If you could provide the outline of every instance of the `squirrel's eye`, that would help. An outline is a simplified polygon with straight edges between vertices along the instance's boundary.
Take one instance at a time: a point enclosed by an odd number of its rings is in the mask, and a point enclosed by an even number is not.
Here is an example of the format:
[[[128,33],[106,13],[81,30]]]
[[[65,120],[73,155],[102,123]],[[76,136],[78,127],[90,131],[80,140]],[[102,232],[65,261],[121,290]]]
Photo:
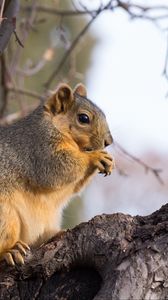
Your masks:
[[[79,114],[78,117],[79,122],[82,123],[89,124],[90,122],[89,116],[87,114],[81,113],[83,114]]]

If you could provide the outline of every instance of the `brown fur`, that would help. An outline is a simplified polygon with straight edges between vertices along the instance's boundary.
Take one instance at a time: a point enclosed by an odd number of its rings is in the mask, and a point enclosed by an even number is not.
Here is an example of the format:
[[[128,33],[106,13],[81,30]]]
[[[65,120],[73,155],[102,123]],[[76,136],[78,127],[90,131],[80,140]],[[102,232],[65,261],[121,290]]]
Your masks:
[[[84,86],[79,84],[73,92],[67,84],[61,84],[55,92],[46,102],[43,107],[39,107],[29,116],[10,127],[0,129],[0,155],[1,155],[0,168],[0,258],[5,259],[9,264],[24,263],[24,255],[28,248],[28,245],[35,247],[46,241],[58,232],[60,229],[62,210],[68,202],[72,195],[83,188],[97,170],[109,176],[114,166],[112,159],[108,153],[102,150],[107,143],[110,144],[112,140],[104,115],[99,108],[94,105],[90,100],[86,99],[86,90]],[[89,124],[81,124],[78,119],[79,114],[85,114],[89,115],[90,120]]]

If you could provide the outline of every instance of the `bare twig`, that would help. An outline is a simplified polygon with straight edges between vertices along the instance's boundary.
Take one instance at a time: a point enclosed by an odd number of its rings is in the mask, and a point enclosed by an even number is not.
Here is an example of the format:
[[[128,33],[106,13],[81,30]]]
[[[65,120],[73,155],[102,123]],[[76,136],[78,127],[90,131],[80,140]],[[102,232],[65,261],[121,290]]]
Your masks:
[[[3,20],[3,15],[5,3],[5,0],[2,0],[1,8],[0,13],[0,26]]]
[[[128,12],[128,13],[133,15],[138,18],[138,17],[142,17],[142,13],[147,13],[159,10],[166,11],[168,11],[168,6],[164,5],[146,6],[144,6],[132,3],[129,0],[128,2],[122,1],[116,0],[118,1],[111,1],[111,6],[100,6],[103,11],[107,10],[111,10],[114,8],[118,7],[122,8]],[[83,10],[76,9],[74,10],[62,10],[56,9],[46,6],[41,5],[37,5],[37,11],[40,12],[47,13],[63,17],[67,17],[85,15],[92,15],[97,14],[97,11],[101,8],[90,10],[82,4]],[[23,9],[21,10],[27,10],[27,11],[31,10],[31,6],[25,6],[21,8]],[[140,12],[138,13],[140,14],[134,14],[131,10],[135,9]],[[161,14],[159,16],[155,18],[161,18]],[[148,16],[144,15],[144,19]]]
[[[20,39],[19,38],[15,29],[14,32],[13,32],[15,36],[16,40],[21,47],[24,48],[24,46]]]
[[[31,9],[29,15],[28,15],[24,24],[21,28],[22,30],[22,34],[21,36],[22,42],[20,43],[24,44],[24,43],[27,38],[30,31],[35,20],[36,14],[36,2],[37,1],[33,0],[32,3]],[[15,76],[16,71],[21,54],[22,49],[20,46],[18,49],[18,46],[16,50],[13,54],[13,56],[10,64],[9,69],[11,76]],[[19,40],[20,42],[20,39]]]
[[[3,15],[3,22],[1,23],[0,30],[0,54],[2,54],[8,43],[13,32],[14,32],[16,25],[16,18],[19,8],[19,0],[10,0],[5,8]]]
[[[112,0],[111,1],[110,0],[106,6],[102,8],[102,7],[96,11],[96,13],[86,25],[80,32],[76,37],[67,51],[66,51],[57,67],[51,75],[48,80],[45,84],[45,87],[48,88],[51,84],[53,80],[58,74],[62,68],[68,58],[74,49],[77,45],[80,40],[88,30],[91,25],[95,20],[104,10],[109,8],[110,7],[111,7]]]
[[[37,5],[35,9],[39,12],[54,14],[63,17],[71,16],[90,15],[93,17],[77,36],[63,56],[56,69],[51,75],[45,85],[47,89],[48,88],[52,82],[54,78],[58,75],[63,66],[74,49],[77,45],[81,38],[87,31],[90,26],[93,22],[100,14],[102,12],[106,10],[113,10],[113,9],[118,7],[123,9],[133,18],[143,18],[154,22],[158,19],[164,18],[167,16],[162,14],[161,14],[157,16],[152,16],[148,13],[152,11],[160,10],[164,11],[168,11],[168,6],[161,5],[149,6],[144,6],[132,3],[128,1],[127,2],[118,0],[110,0],[107,5],[102,6],[104,5],[101,4],[98,9],[88,10],[87,7],[80,3],[83,10],[75,8],[74,10],[64,10],[54,9],[50,7],[41,5]],[[27,7],[22,7],[23,10],[29,10],[32,8],[29,6],[25,6]]]
[[[8,87],[8,91],[10,92],[17,93],[28,96],[34,98],[41,100],[44,100],[45,98],[45,97],[35,92],[33,92],[29,90],[21,89],[12,87]]]
[[[24,110],[24,113],[20,111],[20,110],[14,113],[10,114],[6,116],[1,119],[0,120],[0,125],[3,125],[10,124],[15,121],[21,118],[22,117],[23,117],[34,110],[37,106],[37,104],[32,104],[34,105],[29,105],[29,108],[26,110]]]
[[[115,140],[114,144],[114,148],[115,147],[119,150],[125,155],[130,158],[137,163],[142,166],[145,170],[145,172],[151,172],[156,178],[159,182],[160,184],[164,184],[164,182],[160,175],[161,169],[157,169],[150,166],[140,159],[135,156],[131,154],[126,150],[118,143]]]
[[[4,55],[5,54],[1,55],[0,60],[0,79],[1,77],[0,84],[0,119],[3,116],[7,106],[7,96],[8,90],[7,90],[6,73],[6,63]]]
[[[17,71],[17,73],[21,75],[27,76],[31,76],[37,73],[41,70],[42,70],[44,66],[45,66],[48,61],[51,61],[53,56],[54,52],[53,48],[50,48],[46,49],[46,50],[43,55],[37,63],[32,67],[25,66],[25,67],[21,69],[18,66]]]
[[[167,34],[167,38],[166,51],[165,60],[163,72],[163,76],[168,80],[168,69],[167,71],[168,63],[168,32]]]
[[[62,17],[69,17],[74,16],[87,15],[95,13],[97,13],[97,10],[63,10],[55,9],[50,7],[39,5],[38,4],[36,8],[38,12],[40,12],[47,13],[55,15]],[[31,11],[31,6],[24,6],[26,7],[22,7],[23,12],[25,10],[29,11],[30,9]]]
[[[116,170],[120,176],[127,177],[128,177],[128,174],[122,169],[117,165],[116,166]]]
[[[131,18],[138,18],[145,19],[151,21],[155,23],[155,25],[159,25],[159,23],[158,22],[162,20],[168,19],[168,6],[164,5],[144,6],[135,4],[128,1],[128,2],[117,0],[117,6],[123,9],[129,14]],[[168,35],[167,37],[167,46],[164,65],[163,74],[168,81],[168,69],[167,71],[168,63]],[[156,15],[156,13],[152,15],[150,13],[156,12],[161,11],[159,12],[161,13]]]
[[[93,17],[82,30],[77,36],[75,39],[72,43],[68,50],[66,51],[58,65],[56,69],[51,75],[48,80],[45,84],[45,87],[48,89],[51,84],[53,80],[58,74],[62,68],[68,58],[78,43],[81,38],[87,31],[90,26],[93,22],[95,18],[96,17]]]
[[[157,5],[155,6],[143,6],[132,3],[128,1],[128,2],[117,0],[117,4],[116,7],[119,7],[123,9],[128,13],[129,13],[131,17],[137,18],[141,18],[153,20],[161,19],[163,17],[164,19],[166,15],[165,14],[161,14],[153,17],[148,14],[147,16],[147,13],[155,11],[162,10],[163,12],[168,11],[168,6]],[[138,12],[136,13],[135,14],[135,9]]]

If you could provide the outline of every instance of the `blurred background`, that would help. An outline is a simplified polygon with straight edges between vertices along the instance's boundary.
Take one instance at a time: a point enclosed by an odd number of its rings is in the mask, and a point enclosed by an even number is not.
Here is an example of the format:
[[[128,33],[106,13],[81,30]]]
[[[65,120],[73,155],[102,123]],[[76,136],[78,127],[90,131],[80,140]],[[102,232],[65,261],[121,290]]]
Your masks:
[[[98,174],[87,188],[71,202],[64,212],[63,227],[71,227],[98,214],[120,212],[136,215],[147,215],[154,211],[167,202],[168,198],[168,104],[168,77],[167,73],[168,55],[168,5],[167,0],[138,1],[96,0],[67,0],[31,1],[21,0],[19,12],[16,21],[16,34],[12,36],[1,58],[0,73],[1,88],[0,113],[0,124],[10,123],[28,113],[38,105],[40,100],[56,87],[59,81],[67,82],[72,86],[79,82],[84,83],[87,87],[89,98],[102,108],[106,115],[114,140],[114,145],[108,149],[116,160],[116,167],[111,176],[104,177]]]

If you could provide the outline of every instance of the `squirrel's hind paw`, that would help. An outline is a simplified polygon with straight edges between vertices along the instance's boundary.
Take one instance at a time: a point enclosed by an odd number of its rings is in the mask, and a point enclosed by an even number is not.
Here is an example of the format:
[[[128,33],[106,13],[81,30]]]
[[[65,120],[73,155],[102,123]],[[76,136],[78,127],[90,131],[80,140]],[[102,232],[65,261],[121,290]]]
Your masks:
[[[5,260],[6,261],[8,265],[15,266],[15,264],[22,265],[24,264],[24,257],[26,254],[28,249],[29,250],[30,250],[29,246],[25,243],[21,241],[18,241],[13,248],[5,252],[1,255],[1,260]]]

